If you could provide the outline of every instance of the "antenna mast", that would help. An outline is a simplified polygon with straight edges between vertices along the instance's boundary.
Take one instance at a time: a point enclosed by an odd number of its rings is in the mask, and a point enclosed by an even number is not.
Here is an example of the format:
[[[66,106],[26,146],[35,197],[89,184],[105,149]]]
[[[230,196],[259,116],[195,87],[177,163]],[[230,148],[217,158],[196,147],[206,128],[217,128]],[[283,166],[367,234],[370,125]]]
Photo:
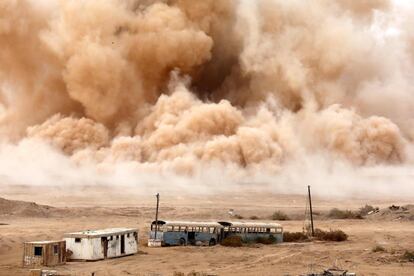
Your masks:
[[[311,192],[310,185],[308,185],[308,195],[310,211],[311,227],[311,232],[313,238],[314,236],[314,227],[313,216],[312,203]]]
[[[158,224],[158,216],[159,204],[159,200],[160,196],[158,192],[156,195],[157,200],[156,209],[156,215],[155,220],[156,224],[155,227],[155,231],[154,240],[158,239],[157,238]]]

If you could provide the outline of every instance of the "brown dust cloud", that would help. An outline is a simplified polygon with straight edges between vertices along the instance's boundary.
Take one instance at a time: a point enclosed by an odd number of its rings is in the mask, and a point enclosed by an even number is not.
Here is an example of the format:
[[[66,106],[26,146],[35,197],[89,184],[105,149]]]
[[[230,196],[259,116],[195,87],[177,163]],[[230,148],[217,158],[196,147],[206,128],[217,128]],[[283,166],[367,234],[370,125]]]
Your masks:
[[[130,185],[145,190],[168,189],[178,191],[207,192],[244,187],[270,190],[274,192],[301,192],[305,185],[312,184],[323,194],[387,194],[413,196],[414,164],[414,15],[412,6],[385,0],[290,0],[40,0],[0,0],[0,180],[4,184],[53,185]]]

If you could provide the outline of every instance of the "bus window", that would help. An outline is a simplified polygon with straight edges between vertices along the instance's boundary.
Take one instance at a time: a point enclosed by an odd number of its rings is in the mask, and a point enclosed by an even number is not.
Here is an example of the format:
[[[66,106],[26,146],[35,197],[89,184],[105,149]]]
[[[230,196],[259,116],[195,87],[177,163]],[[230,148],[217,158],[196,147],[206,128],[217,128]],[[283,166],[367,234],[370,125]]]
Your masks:
[[[169,226],[171,225],[167,226],[167,232],[172,232],[173,230],[173,226]]]
[[[276,228],[271,228],[270,231],[272,233],[276,233],[277,232]]]
[[[215,233],[215,228],[214,227],[210,227],[209,230],[209,231],[211,234]]]

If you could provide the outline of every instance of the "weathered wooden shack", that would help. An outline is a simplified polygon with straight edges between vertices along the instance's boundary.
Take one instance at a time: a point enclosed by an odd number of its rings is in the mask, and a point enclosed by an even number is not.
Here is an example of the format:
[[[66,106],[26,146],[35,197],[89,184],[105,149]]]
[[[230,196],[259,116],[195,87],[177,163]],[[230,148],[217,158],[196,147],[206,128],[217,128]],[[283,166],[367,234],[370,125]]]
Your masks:
[[[66,260],[66,241],[36,241],[32,242],[24,242],[23,259],[23,266],[26,267],[53,266],[65,264]]]

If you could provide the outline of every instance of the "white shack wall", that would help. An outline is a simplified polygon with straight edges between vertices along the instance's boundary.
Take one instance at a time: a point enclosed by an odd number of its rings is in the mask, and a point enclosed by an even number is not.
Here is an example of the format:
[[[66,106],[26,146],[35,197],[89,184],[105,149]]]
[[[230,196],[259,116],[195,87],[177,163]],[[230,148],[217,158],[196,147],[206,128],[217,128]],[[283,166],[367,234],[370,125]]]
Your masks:
[[[82,238],[80,243],[76,243],[74,238],[65,238],[66,243],[66,247],[73,252],[71,259],[80,260],[95,260],[104,259],[103,247],[101,243],[101,237],[97,238]],[[128,234],[123,234],[125,238],[125,253],[121,255],[121,235],[118,234],[118,239],[116,239],[116,235],[112,235],[112,240],[110,240],[111,235],[107,236],[108,241],[108,245],[107,258],[118,257],[124,255],[128,255],[137,253],[138,249],[138,245],[133,232],[130,232],[128,238]]]
[[[133,234],[135,233],[130,233],[129,237],[128,238],[126,234],[125,237],[125,248],[126,254],[134,254],[138,252],[138,243],[137,245],[138,235],[136,240]],[[137,233],[136,233],[137,235],[139,234]]]
[[[107,257],[110,258],[137,253],[138,249],[137,241],[135,239],[134,234],[135,233],[131,232],[128,238],[128,234],[123,234],[125,238],[125,253],[121,255],[121,235],[118,235],[118,239],[115,239],[117,235],[113,235],[113,240],[109,240],[109,236],[108,239],[108,252]]]
[[[74,238],[65,238],[66,244],[66,248],[72,251],[71,259],[80,260],[98,260],[104,258],[103,250],[100,238],[82,238],[80,242],[76,243]]]

